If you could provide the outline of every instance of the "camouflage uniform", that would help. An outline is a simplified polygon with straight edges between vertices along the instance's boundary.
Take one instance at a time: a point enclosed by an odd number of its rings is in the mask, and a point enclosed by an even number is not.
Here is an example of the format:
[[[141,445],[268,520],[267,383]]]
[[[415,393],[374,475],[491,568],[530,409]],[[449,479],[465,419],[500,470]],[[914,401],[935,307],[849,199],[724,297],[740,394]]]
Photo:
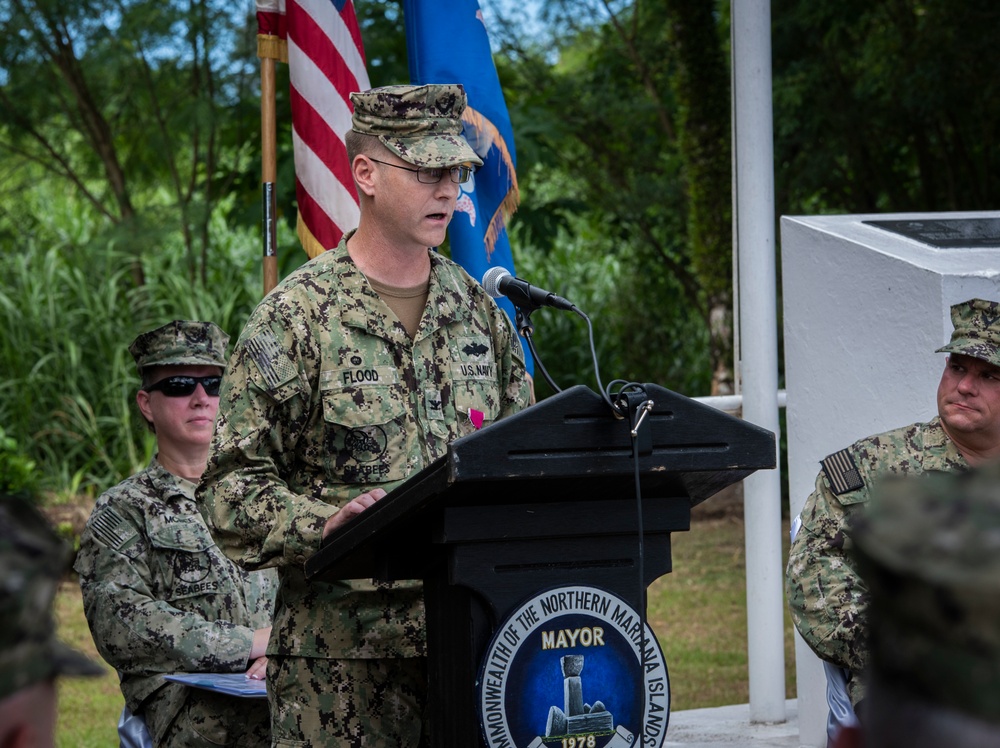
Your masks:
[[[240,672],[247,668],[254,630],[270,625],[275,581],[269,573],[247,573],[225,557],[215,544],[194,501],[195,484],[168,473],[154,458],[149,467],[100,496],[83,534],[75,567],[80,576],[85,610],[92,634],[104,659],[120,673],[122,693],[131,712],[143,715],[156,744],[160,744],[181,710],[204,721],[203,732],[214,744],[269,745],[269,717],[264,701],[217,695],[163,680],[162,674],[177,672]],[[256,739],[233,740],[243,735],[246,724],[256,728]]]
[[[270,625],[277,580],[273,572],[247,573],[227,558],[215,544],[193,498],[196,485],[167,471],[154,456],[150,465],[100,496],[82,535],[75,568],[79,575],[86,615],[93,637],[104,659],[118,671],[127,707],[144,718],[155,744],[184,746],[213,745],[265,746],[270,744],[268,708],[263,700],[229,696],[165,681],[162,674],[180,672],[241,672],[248,668],[254,630]],[[176,321],[139,336],[130,347],[140,373],[151,366],[224,365],[225,334],[212,323]]]
[[[59,581],[68,570],[69,548],[62,542],[41,513],[24,499],[3,494],[0,498],[0,703],[21,690],[62,675],[101,675],[104,671],[98,665],[57,640],[52,606]]]
[[[968,464],[936,419],[928,423],[918,423],[863,439],[823,460],[814,491],[808,498],[801,514],[802,525],[792,542],[786,574],[786,591],[793,620],[803,638],[820,657],[856,674],[862,671],[867,660],[866,626],[867,588],[859,577],[850,553],[852,540],[845,532],[847,522],[867,505],[872,487],[885,475],[916,475],[933,471],[959,471],[968,469]],[[861,679],[851,678],[848,685],[852,703],[858,703],[862,694]]]
[[[335,697],[332,679],[346,661],[424,657],[425,649],[422,591],[420,583],[374,584],[367,582],[306,583],[303,562],[319,549],[324,523],[351,499],[378,486],[389,491],[445,453],[449,442],[474,430],[469,409],[483,412],[485,425],[520,410],[529,399],[523,359],[510,322],[481,287],[456,264],[428,249],[431,265],[427,303],[419,329],[413,340],[356,266],[346,249],[350,233],[338,245],[293,273],[261,302],[248,322],[235,349],[223,387],[212,454],[199,494],[221,548],[246,568],[278,566],[280,573],[279,601],[269,648],[268,685],[275,745],[300,745],[293,736],[305,735],[315,743],[333,726],[355,744],[380,745],[378,722],[396,722],[391,705],[379,715],[368,700],[373,691],[391,686],[393,678],[365,670],[370,683],[343,682],[335,685],[345,698]],[[287,710],[289,723],[283,739],[278,730]]]
[[[809,496],[800,515],[802,524],[791,545],[786,573],[786,590],[793,621],[806,643],[823,659],[851,672],[847,685],[852,704],[857,705],[865,694],[861,674],[868,660],[867,633],[867,608],[870,595],[851,555],[852,542],[847,525],[866,509],[873,488],[886,476],[913,476],[929,473],[951,473],[968,471],[969,464],[941,426],[940,417],[926,423],[918,423],[864,439],[824,459],[813,493]],[[959,353],[1000,366],[998,304],[976,299],[952,306],[951,313],[954,329],[950,342],[937,352]]]

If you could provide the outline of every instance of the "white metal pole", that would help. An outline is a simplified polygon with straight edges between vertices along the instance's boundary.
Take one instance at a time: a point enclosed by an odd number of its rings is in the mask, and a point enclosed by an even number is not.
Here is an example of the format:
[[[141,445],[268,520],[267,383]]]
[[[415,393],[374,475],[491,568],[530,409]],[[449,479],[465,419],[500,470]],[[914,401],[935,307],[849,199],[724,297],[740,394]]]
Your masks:
[[[731,5],[734,157],[735,169],[734,220],[739,273],[740,359],[744,419],[779,434],[777,391],[778,384],[772,94],[771,83],[770,0],[733,0]],[[782,722],[786,720],[784,669],[780,469],[776,469],[753,474],[744,481],[749,677],[749,709],[751,722]]]

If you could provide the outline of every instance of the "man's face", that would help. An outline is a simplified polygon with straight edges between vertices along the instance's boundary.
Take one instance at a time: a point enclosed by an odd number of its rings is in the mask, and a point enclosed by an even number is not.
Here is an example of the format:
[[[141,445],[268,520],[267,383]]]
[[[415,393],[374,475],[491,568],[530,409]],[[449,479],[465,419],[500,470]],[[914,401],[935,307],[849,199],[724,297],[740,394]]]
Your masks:
[[[137,402],[142,413],[154,425],[158,443],[168,442],[179,447],[209,445],[213,436],[215,419],[220,397],[207,395],[200,382],[189,396],[172,397],[159,390],[150,391],[140,390],[137,395]],[[221,375],[221,368],[214,366],[164,366],[157,369],[152,378],[151,385],[173,376],[203,377]]]
[[[963,438],[973,437],[979,440],[991,437],[1000,445],[1000,368],[984,361],[960,354],[951,354],[947,360],[937,393],[938,411],[947,433],[954,439],[961,442]]]
[[[412,245],[416,248],[437,247],[444,241],[448,225],[452,217],[461,186],[451,180],[450,174],[446,171],[440,182],[433,184],[420,183],[415,172],[406,170],[417,168],[387,151],[378,158],[394,166],[375,163],[374,167],[378,173],[377,187],[373,207],[377,213],[377,220],[382,230],[398,246]]]

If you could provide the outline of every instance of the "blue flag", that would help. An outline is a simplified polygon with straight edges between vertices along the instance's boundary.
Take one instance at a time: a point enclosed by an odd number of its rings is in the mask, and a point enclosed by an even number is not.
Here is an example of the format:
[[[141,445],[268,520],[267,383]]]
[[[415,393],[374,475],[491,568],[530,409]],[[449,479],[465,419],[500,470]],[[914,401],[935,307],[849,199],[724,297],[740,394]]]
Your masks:
[[[484,163],[469,182],[461,185],[461,192],[449,230],[452,257],[474,278],[480,281],[488,268],[501,265],[515,275],[512,253],[505,227],[507,220],[517,207],[519,196],[515,170],[516,158],[512,128],[492,55],[478,0],[450,0],[446,3],[423,0],[404,0],[404,12],[411,82],[419,85],[431,83],[461,83],[465,89],[469,105],[463,115],[466,137]],[[515,308],[505,296],[496,300],[511,319],[515,319]],[[529,374],[534,372],[531,354],[522,342]]]

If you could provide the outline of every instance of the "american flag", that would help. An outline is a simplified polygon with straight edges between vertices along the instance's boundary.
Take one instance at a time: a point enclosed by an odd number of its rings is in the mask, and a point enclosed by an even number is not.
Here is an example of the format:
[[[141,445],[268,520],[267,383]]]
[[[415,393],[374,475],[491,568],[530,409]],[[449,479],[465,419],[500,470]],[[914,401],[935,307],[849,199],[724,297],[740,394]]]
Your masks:
[[[298,235],[309,257],[336,246],[344,232],[357,226],[359,214],[358,201],[343,140],[351,125],[352,110],[349,93],[369,89],[362,39],[352,0],[257,0],[258,36],[258,55],[287,62],[289,66],[297,204],[299,210]]]

